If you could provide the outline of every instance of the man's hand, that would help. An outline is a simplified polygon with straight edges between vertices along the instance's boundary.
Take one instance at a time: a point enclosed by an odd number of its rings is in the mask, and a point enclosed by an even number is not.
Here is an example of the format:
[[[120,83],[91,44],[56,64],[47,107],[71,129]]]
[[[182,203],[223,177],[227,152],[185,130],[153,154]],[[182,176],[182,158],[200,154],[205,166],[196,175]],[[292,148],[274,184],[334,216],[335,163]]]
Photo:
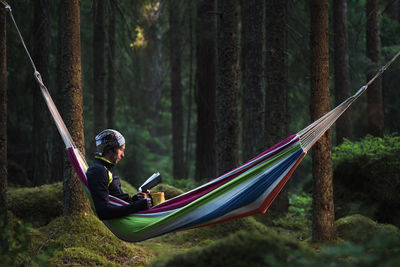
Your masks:
[[[147,197],[148,194],[149,196],[150,192],[149,190],[146,190],[146,192],[138,192],[136,195],[138,199],[143,199]]]
[[[150,191],[148,190],[145,191],[147,192],[140,192],[136,194],[137,199],[145,199],[147,202],[147,208],[149,209],[153,206],[153,202],[151,198],[152,197],[147,197],[150,196]]]

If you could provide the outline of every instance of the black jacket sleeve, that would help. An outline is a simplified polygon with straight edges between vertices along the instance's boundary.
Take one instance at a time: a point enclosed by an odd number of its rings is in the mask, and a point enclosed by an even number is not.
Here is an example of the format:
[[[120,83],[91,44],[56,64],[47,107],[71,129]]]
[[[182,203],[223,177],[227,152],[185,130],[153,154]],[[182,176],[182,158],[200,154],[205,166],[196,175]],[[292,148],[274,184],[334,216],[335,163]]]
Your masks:
[[[126,216],[133,213],[143,210],[147,210],[147,201],[144,199],[138,200],[128,205],[124,206],[112,206],[109,204],[108,173],[106,169],[102,166],[100,167],[94,167],[89,168],[86,174],[87,176],[89,188],[92,196],[96,212],[100,220],[111,219]]]

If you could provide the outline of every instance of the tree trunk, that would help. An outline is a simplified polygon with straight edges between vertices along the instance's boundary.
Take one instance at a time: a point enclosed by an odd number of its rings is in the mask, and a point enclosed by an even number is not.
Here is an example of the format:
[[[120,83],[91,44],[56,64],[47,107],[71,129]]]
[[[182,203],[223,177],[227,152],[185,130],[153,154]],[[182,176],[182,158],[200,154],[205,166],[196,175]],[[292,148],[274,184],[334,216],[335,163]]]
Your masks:
[[[216,108],[215,104],[216,92],[216,24],[215,15],[211,12],[215,12],[215,0],[202,0],[197,2],[196,37],[196,62],[197,66],[196,71],[196,93],[195,95],[197,107],[197,121],[196,144],[196,164],[195,179],[198,181],[205,178],[210,179],[216,177],[216,145],[215,141],[216,135]]]
[[[33,161],[32,159],[33,169],[33,183],[36,185],[40,185],[49,183],[53,180],[51,176],[50,157],[50,141],[48,138],[50,123],[53,124],[48,110],[38,85],[35,83],[32,89],[33,91],[33,129],[32,133]],[[33,58],[36,66],[45,84],[48,84],[49,80],[50,31],[49,18],[49,4],[48,0],[34,1],[34,16],[33,31],[34,35]]]
[[[337,106],[350,96],[349,64],[348,45],[347,16],[347,0],[333,0],[334,40],[334,60],[335,94],[335,106]],[[343,142],[343,138],[352,138],[352,126],[350,109],[348,110],[336,121],[336,140],[337,146]]]
[[[287,105],[288,91],[288,70],[287,47],[287,17],[288,1],[268,0],[266,3],[266,58],[265,75],[266,79],[265,116],[264,144],[269,147],[281,141],[288,136],[288,129],[289,117]],[[270,209],[283,212],[287,212],[289,205],[288,188],[284,187],[272,205]]]
[[[104,61],[105,53],[105,28],[104,24],[105,10],[105,0],[97,0],[93,2],[93,25],[94,29],[93,36],[93,76],[94,80],[93,87],[93,96],[94,126],[94,136],[104,129],[105,125],[105,64],[105,59]]]
[[[217,159],[217,175],[221,174],[231,170],[238,165],[238,136],[239,132],[238,119],[238,53],[238,0],[221,0],[221,17],[218,38],[218,71],[216,99],[217,121],[216,147]]]
[[[7,211],[8,203],[8,199],[7,194],[8,190],[7,181],[8,172],[7,165],[7,100],[8,102],[7,93],[7,61],[6,38],[6,11],[3,6],[0,11],[0,220],[3,220],[0,223],[4,229],[8,223]],[[6,237],[0,234],[0,251],[7,250],[8,246]]]
[[[62,56],[63,38],[62,34],[63,30],[63,21],[64,11],[62,10],[62,6],[59,6],[58,15],[58,26],[57,41],[56,64],[56,83],[55,90],[49,92],[52,94],[56,106],[58,107],[60,114],[63,114],[63,109],[64,109],[62,97],[62,91],[63,83],[61,78],[62,74],[62,70],[61,66],[62,62]],[[51,132],[52,145],[51,160],[51,175],[54,179],[58,181],[62,181],[64,173],[64,155],[65,147],[57,128],[54,123],[52,123]]]
[[[84,143],[82,90],[81,79],[81,58],[80,35],[80,9],[78,0],[63,0],[61,5],[63,14],[62,30],[61,67],[62,92],[64,103],[64,119],[77,148],[85,155]],[[75,212],[81,212],[89,209],[88,202],[83,192],[80,182],[71,167],[70,163],[66,159],[64,173],[64,214],[71,214]]]
[[[311,5],[311,106],[311,118],[313,122],[330,110],[329,101],[329,21],[328,0],[312,0]],[[313,172],[313,218],[312,237],[314,241],[318,241],[331,240],[335,239],[334,224],[334,209],[333,196],[332,173],[331,144],[331,139],[330,130],[328,130],[315,145],[312,151],[313,161],[312,160]]]
[[[115,46],[115,17],[116,11],[115,4],[115,0],[109,0],[110,7],[109,12],[108,38],[108,68],[107,102],[107,122],[108,128],[115,128],[115,117],[114,119],[115,111],[115,96],[114,79],[115,81],[114,72],[114,68]]]
[[[366,54],[369,61],[367,72],[367,82],[376,74],[380,65],[380,37],[379,14],[379,0],[367,0],[366,5],[367,20],[366,29]],[[383,113],[383,105],[382,82],[381,78],[377,78],[374,83],[370,85],[367,91],[367,105],[368,127],[368,132],[374,136],[383,136],[383,126],[384,122]]]
[[[264,21],[264,1],[253,0],[243,1],[242,12],[242,45],[243,71],[242,76],[243,85],[242,100],[242,118],[243,132],[242,136],[243,150],[243,160],[246,161],[253,157],[264,149],[263,135],[264,131],[264,119],[263,82],[264,69],[263,66],[263,47],[264,33],[263,29]]]
[[[184,145],[183,141],[184,137],[183,120],[182,87],[181,78],[181,54],[182,50],[181,43],[181,18],[179,5],[180,1],[178,0],[169,0],[169,12],[170,34],[170,45],[169,43],[170,53],[171,79],[172,125],[173,151],[173,177],[176,179],[180,179],[184,178],[185,173],[184,166],[185,168],[184,159],[184,150],[183,152]]]

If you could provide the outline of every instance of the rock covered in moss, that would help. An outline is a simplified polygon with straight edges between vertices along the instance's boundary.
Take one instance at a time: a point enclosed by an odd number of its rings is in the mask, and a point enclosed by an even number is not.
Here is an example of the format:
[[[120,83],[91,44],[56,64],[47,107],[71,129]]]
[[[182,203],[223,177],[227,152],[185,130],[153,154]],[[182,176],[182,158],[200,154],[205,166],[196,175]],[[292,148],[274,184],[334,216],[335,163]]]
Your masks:
[[[337,233],[339,237],[345,240],[350,241],[357,243],[365,243],[377,238],[385,240],[392,239],[400,244],[400,230],[395,226],[388,224],[379,224],[368,218],[359,214],[348,216],[337,220],[335,224]]]
[[[338,218],[352,214],[359,213],[372,218],[380,222],[394,224],[400,227],[400,211],[398,208],[400,205],[400,136],[386,136],[383,138],[368,136],[358,142],[351,142],[347,140],[341,145],[335,149],[333,156],[335,166],[334,171],[335,215]]]
[[[191,249],[186,252],[160,258],[153,262],[151,266],[178,266],[182,267],[187,266],[211,266],[287,266],[296,265],[298,261],[296,254],[309,255],[314,254],[311,250],[305,247],[299,242],[291,240],[284,236],[279,235],[273,232],[264,233],[241,231],[224,238],[213,242],[206,246]]]
[[[184,191],[173,186],[165,184],[160,184],[150,190],[152,192],[164,192],[165,199],[169,199],[175,197],[184,193]]]
[[[163,236],[162,241],[165,242],[177,244],[195,244],[203,242],[209,240],[214,240],[218,239],[223,238],[233,233],[243,230],[257,232],[268,232],[268,228],[266,226],[254,219],[254,217],[247,217],[240,219],[231,221],[220,224],[204,227],[187,230],[181,232],[171,233]]]
[[[33,221],[37,224],[42,225],[46,224],[63,213],[63,201],[62,182],[35,187],[18,188],[9,190],[9,210],[19,218],[22,219],[28,219]]]

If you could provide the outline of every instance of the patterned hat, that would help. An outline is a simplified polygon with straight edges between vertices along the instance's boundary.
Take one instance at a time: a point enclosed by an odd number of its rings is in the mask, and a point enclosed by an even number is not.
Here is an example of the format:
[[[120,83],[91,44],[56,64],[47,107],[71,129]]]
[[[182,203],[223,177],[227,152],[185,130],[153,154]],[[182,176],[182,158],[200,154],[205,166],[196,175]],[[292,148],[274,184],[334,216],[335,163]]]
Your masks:
[[[96,154],[103,157],[103,153],[107,150],[116,148],[120,147],[125,144],[125,139],[120,132],[117,131],[112,129],[106,129],[99,133],[95,138],[97,151]]]

